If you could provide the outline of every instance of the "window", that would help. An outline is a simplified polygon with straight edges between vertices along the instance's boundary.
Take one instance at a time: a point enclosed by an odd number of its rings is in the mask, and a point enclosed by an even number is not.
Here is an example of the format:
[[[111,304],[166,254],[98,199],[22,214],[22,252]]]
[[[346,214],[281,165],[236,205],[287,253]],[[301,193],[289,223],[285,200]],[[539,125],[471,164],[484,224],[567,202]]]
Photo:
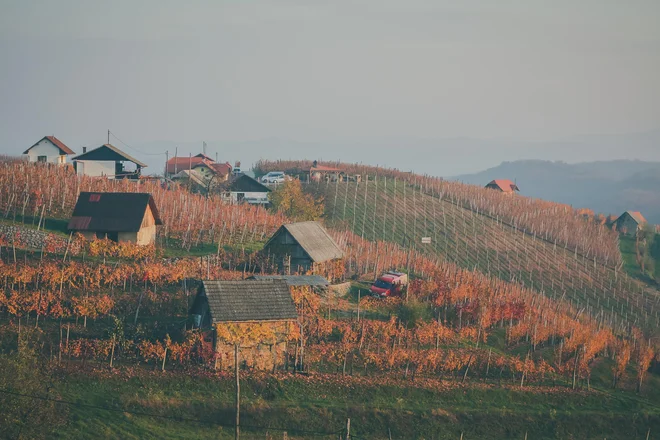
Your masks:
[[[37,162],[45,162],[43,163],[47,162],[47,156],[38,156],[37,158]]]
[[[99,202],[101,197],[101,195],[99,194],[91,194],[89,198],[89,202]]]
[[[237,193],[237,201],[239,202],[243,201],[245,197],[245,193]]]

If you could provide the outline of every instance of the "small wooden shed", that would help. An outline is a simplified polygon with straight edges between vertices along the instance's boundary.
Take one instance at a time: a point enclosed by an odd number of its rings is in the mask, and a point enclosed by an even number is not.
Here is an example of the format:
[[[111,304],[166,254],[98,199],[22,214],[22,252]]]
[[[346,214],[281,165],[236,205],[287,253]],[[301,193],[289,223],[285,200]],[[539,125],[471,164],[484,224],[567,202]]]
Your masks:
[[[615,220],[616,230],[626,235],[635,236],[638,230],[642,228],[647,222],[643,215],[638,211],[626,211],[620,216]]]
[[[257,368],[270,370],[276,367],[284,358],[289,324],[298,320],[298,314],[286,281],[273,279],[267,280],[218,281],[212,280],[202,280],[190,312],[196,328],[213,329],[214,345],[216,356],[216,368],[226,369],[231,367],[234,350],[232,346],[216,337],[216,324],[239,323],[270,323],[276,334],[276,340],[272,343],[256,344],[250,347],[241,347],[241,355],[245,362]]]
[[[70,231],[82,233],[87,239],[106,238],[116,242],[126,241],[135,243],[139,245],[148,245],[154,243],[156,235],[156,227],[163,224],[152,195],[145,193],[86,192],[81,192],[68,225]]]
[[[269,240],[263,248],[262,253],[274,261],[279,268],[284,270],[288,273],[305,272],[312,268],[314,264],[320,264],[344,258],[344,253],[319,222],[313,221],[306,221],[282,225]]]

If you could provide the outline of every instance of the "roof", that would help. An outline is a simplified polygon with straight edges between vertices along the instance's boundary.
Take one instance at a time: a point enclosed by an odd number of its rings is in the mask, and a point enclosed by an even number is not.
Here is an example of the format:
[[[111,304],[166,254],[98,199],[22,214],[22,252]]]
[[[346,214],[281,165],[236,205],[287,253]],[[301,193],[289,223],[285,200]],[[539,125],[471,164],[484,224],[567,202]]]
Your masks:
[[[79,231],[84,230],[104,232],[139,232],[147,207],[149,205],[157,225],[163,225],[153,198],[149,193],[89,192],[81,192],[79,196],[72,216],[68,225],[68,230]]]
[[[636,211],[626,211],[626,212],[622,214],[619,218],[619,219],[622,217],[627,214],[638,224],[647,223],[647,221],[641,213],[642,212]]]
[[[288,232],[293,238],[304,250],[313,261],[317,263],[321,263],[330,260],[343,258],[344,253],[319,222],[313,221],[307,221],[282,225],[269,241],[266,246],[278,235],[284,231]]]
[[[231,281],[214,281],[204,280],[198,295],[206,295],[213,323],[226,322],[275,321],[286,321],[298,319],[297,311],[287,284],[284,280],[253,280]]]
[[[231,173],[232,167],[228,162],[224,162],[226,163],[213,163],[209,164],[209,168],[218,175],[225,176]]]
[[[212,158],[207,155],[204,154],[204,153],[200,153],[192,157],[202,158],[212,162],[214,162]]]
[[[208,159],[197,156],[192,157],[173,157],[167,161],[167,173],[171,174],[177,172],[177,173],[183,170],[191,169],[201,164],[209,165],[213,162]]]
[[[262,280],[283,280],[290,286],[329,286],[329,281],[321,276],[317,275],[256,275],[249,278],[249,279]]]
[[[519,189],[515,183],[508,179],[495,179],[488,183],[486,187],[494,188],[498,188],[504,192],[508,192],[519,191]]]
[[[71,159],[74,161],[86,160],[97,161],[130,161],[141,167],[147,167],[147,165],[124,152],[111,144],[105,144],[99,147],[81,154]]]
[[[29,150],[37,145],[45,139],[47,140],[56,147],[60,150],[60,153],[69,155],[70,154],[74,154],[76,153],[72,150],[61,141],[54,136],[46,136],[40,140],[25,151],[24,150],[23,154],[28,154]]]
[[[262,184],[255,179],[249,176],[243,174],[238,177],[232,181],[229,185],[229,190],[233,192],[270,192],[271,189]]]

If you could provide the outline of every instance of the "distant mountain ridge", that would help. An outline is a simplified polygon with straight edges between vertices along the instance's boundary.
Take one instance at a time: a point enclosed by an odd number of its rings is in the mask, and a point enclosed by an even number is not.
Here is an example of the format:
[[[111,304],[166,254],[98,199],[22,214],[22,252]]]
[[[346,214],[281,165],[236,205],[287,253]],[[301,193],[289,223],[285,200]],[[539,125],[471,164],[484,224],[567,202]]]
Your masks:
[[[641,211],[648,221],[655,224],[660,224],[660,162],[649,162],[634,160],[599,161],[570,164],[561,161],[523,160],[522,161],[504,162],[497,166],[477,173],[455,176],[449,179],[477,185],[484,185],[495,178],[507,178],[516,181],[523,195],[569,204],[577,208],[589,208],[598,213],[617,215],[627,210]]]

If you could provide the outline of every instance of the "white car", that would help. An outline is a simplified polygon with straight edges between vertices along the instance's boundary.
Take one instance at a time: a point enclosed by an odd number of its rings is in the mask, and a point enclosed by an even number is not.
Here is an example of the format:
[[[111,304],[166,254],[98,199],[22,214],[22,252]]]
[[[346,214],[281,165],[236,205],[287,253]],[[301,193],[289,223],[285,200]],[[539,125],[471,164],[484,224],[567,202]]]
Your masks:
[[[272,171],[261,177],[261,181],[264,183],[283,183],[285,180],[286,176],[284,172],[274,171]]]

